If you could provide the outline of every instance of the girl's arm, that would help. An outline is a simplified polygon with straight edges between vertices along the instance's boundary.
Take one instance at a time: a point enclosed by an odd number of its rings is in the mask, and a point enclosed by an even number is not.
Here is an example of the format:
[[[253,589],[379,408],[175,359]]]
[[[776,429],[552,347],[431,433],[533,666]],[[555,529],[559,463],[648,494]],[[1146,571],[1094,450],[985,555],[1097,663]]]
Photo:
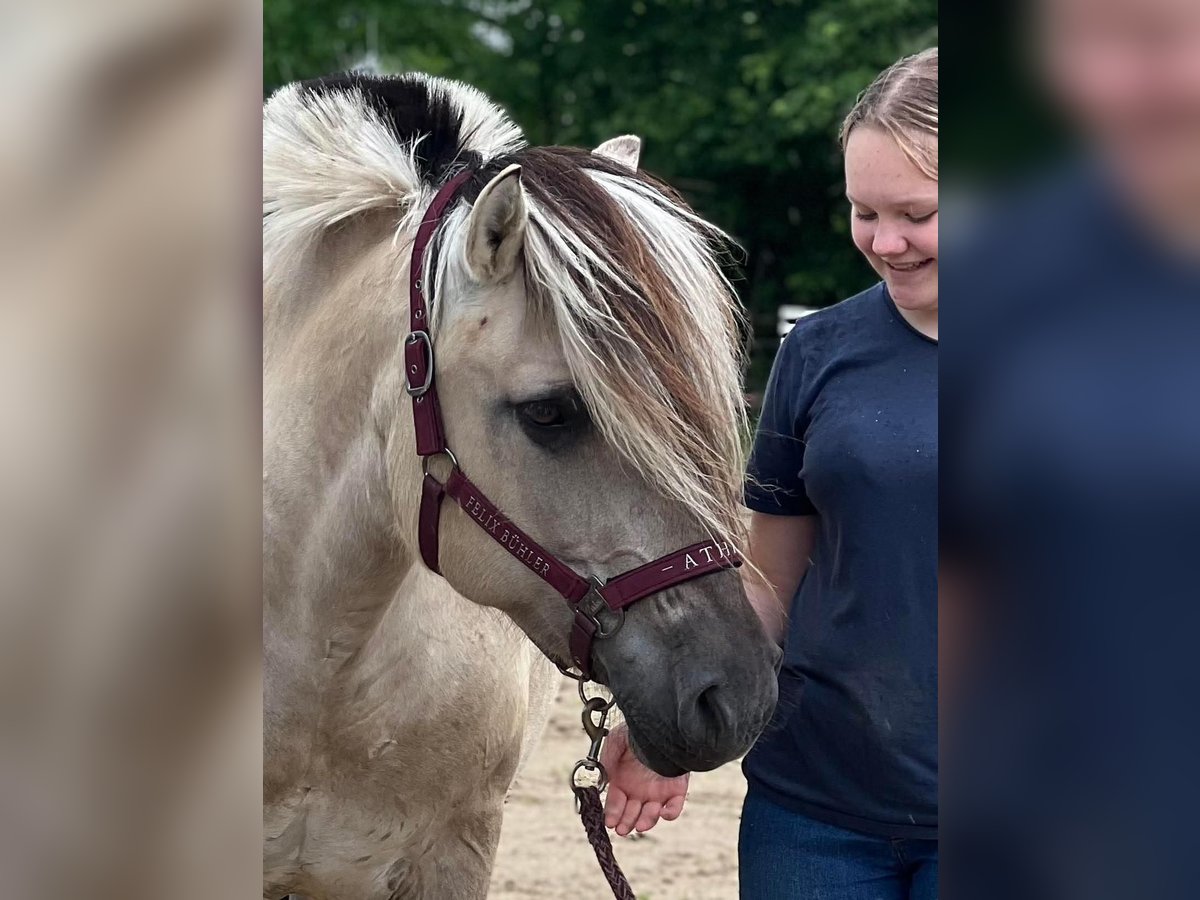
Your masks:
[[[781,516],[752,512],[750,525],[749,556],[766,577],[768,584],[746,567],[743,577],[746,592],[768,635],[778,644],[782,644],[786,631],[788,611],[793,597],[809,565],[816,534],[817,516]]]

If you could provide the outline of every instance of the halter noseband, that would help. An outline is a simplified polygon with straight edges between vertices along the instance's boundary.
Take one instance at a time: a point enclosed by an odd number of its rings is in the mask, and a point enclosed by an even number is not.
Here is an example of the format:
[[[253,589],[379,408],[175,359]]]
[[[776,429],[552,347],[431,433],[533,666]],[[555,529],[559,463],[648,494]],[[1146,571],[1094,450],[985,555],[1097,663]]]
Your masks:
[[[427,296],[432,296],[432,285],[423,285],[424,260],[435,232],[454,197],[473,172],[466,169],[440,188],[424,215],[413,244],[410,271],[410,331],[405,340],[404,353],[407,392],[412,399],[417,454],[422,457],[424,473],[419,518],[419,548],[427,568],[440,575],[437,549],[442,498],[448,494],[491,538],[564,597],[574,615],[569,645],[572,658],[584,678],[590,678],[592,641],[615,634],[621,624],[606,632],[596,616],[605,607],[622,615],[624,610],[638,601],[668,588],[717,571],[741,565],[742,560],[727,544],[713,541],[699,542],[624,573],[606,582],[580,576],[511,522],[462,471],[446,441],[436,389],[433,346],[429,331]],[[445,483],[439,482],[428,470],[429,459],[442,454],[453,466]],[[429,266],[430,280],[436,266]]]

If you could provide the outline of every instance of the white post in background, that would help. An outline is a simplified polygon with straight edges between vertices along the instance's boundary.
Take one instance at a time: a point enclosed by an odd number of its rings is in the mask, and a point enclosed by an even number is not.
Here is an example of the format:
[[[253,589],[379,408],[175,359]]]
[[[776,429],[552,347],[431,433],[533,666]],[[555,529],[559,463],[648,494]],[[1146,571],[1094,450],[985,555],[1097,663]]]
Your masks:
[[[781,342],[790,331],[797,320],[816,311],[817,308],[800,305],[787,305],[778,306],[777,333]]]

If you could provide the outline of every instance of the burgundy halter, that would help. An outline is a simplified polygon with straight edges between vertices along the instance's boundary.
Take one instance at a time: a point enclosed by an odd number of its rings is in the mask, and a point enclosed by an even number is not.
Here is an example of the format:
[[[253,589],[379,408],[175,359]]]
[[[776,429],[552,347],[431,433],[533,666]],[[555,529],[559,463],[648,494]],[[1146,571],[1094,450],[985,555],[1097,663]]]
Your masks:
[[[466,477],[446,442],[436,389],[433,346],[428,329],[427,293],[432,296],[433,286],[421,283],[425,255],[448,206],[472,173],[469,169],[458,174],[440,189],[425,213],[413,244],[410,273],[410,331],[405,341],[406,392],[412,397],[417,454],[423,458],[424,473],[419,519],[419,545],[423,562],[438,575],[438,533],[442,498],[448,494],[484,532],[565,598],[574,615],[569,645],[573,661],[585,678],[591,678],[591,650],[594,639],[608,637],[619,629],[625,609],[640,600],[671,587],[720,570],[741,565],[742,559],[724,543],[712,541],[700,542],[664,556],[604,582],[594,577],[585,579],[555,557],[504,516],[502,512]],[[427,471],[430,457],[445,455],[453,466],[444,485]],[[617,627],[605,632],[596,616],[605,607],[622,615]]]

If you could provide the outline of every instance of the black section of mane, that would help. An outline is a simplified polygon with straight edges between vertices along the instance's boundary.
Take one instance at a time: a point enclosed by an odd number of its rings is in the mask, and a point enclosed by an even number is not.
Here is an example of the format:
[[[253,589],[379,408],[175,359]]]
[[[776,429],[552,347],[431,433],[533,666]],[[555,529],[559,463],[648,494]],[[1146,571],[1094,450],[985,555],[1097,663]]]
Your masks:
[[[363,73],[349,72],[326,76],[300,83],[300,91],[307,96],[322,96],[339,92],[359,92],[402,146],[422,137],[416,147],[415,158],[422,180],[435,185],[445,182],[449,170],[456,165],[478,166],[481,157],[475,152],[462,149],[471,137],[463,132],[463,114],[443,91],[431,92],[427,80],[413,76],[377,76]]]

